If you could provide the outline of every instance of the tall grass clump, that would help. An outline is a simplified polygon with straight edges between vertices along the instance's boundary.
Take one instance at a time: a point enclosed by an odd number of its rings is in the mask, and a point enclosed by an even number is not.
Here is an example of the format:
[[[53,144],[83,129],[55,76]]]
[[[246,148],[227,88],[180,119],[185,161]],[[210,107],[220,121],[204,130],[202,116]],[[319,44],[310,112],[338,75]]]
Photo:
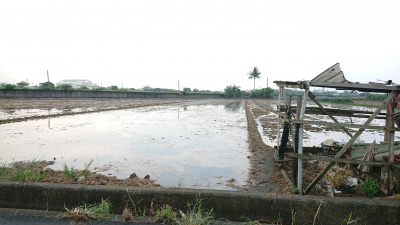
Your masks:
[[[170,205],[164,205],[155,211],[154,215],[157,221],[162,223],[165,224],[172,224],[175,222],[177,214]]]
[[[10,169],[10,179],[14,181],[18,181],[35,182],[41,181],[45,177],[46,173],[46,171],[42,169],[39,165],[39,162],[37,160],[33,160],[24,164],[15,164],[13,168]]]
[[[66,212],[62,216],[62,218],[71,218],[75,221],[78,222],[82,221],[99,220],[110,220],[112,215],[111,210],[110,212],[111,206],[111,202],[108,200],[103,200],[102,198],[101,203],[87,204],[86,203],[77,207],[71,209],[65,208]]]
[[[77,176],[77,174],[73,166],[69,167],[65,162],[64,164],[63,168],[64,166],[63,174],[65,177],[72,178],[76,178]]]
[[[185,213],[180,210],[179,211],[179,212],[181,216],[180,218],[175,219],[175,223],[179,225],[199,225],[210,224],[211,220],[215,219],[214,218],[214,214],[212,208],[211,210],[207,210],[203,209],[202,203],[202,199],[199,197],[196,198],[196,202],[194,205],[188,204],[188,209],[186,213]]]
[[[64,177],[71,178],[78,178],[82,176],[87,177],[91,174],[92,171],[91,168],[90,168],[93,163],[94,160],[92,159],[87,163],[85,163],[84,169],[80,171],[76,170],[73,166],[68,166],[65,162],[64,164],[63,173]]]

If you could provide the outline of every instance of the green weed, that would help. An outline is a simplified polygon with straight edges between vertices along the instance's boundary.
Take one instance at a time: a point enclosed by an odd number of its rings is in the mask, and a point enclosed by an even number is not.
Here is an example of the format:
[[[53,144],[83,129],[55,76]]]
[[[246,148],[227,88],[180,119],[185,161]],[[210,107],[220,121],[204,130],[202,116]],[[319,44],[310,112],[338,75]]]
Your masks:
[[[155,211],[154,215],[157,221],[163,223],[172,224],[176,219],[177,214],[173,209],[171,206],[167,205],[163,205],[163,206],[159,208],[159,209]]]
[[[91,173],[91,172],[90,168],[94,160],[92,159],[87,163],[85,163],[84,169],[80,172],[79,176],[83,176],[86,177],[90,175]]]
[[[33,182],[37,182],[41,180],[45,177],[46,173],[46,171],[41,168],[36,160],[32,160],[32,161],[27,163],[24,165],[16,165],[10,170],[12,170],[10,176],[11,180],[16,181],[25,181],[29,182],[29,181]]]
[[[291,193],[295,194],[299,194],[299,190],[295,187],[294,186],[290,186],[289,189]]]
[[[8,168],[6,163],[3,163],[2,167],[1,165],[0,168],[0,180],[4,180],[7,179],[8,176],[7,176],[9,172],[9,168]]]
[[[76,178],[77,176],[77,174],[73,166],[69,167],[68,166],[68,165],[64,163],[64,168],[63,173],[64,177],[72,178]]]
[[[248,218],[246,218],[246,222],[244,222],[244,225],[260,225],[261,223],[257,220],[253,221]]]
[[[199,196],[196,198],[196,202],[194,205],[188,204],[188,209],[185,215],[180,209],[179,212],[181,216],[181,217],[175,219],[175,223],[179,225],[199,225],[210,224],[211,220],[215,219],[214,218],[214,214],[212,209],[210,210],[204,210],[202,206],[202,200]]]
[[[367,195],[371,198],[374,198],[380,191],[378,187],[377,188],[377,183],[378,181],[372,178],[367,178],[362,184],[362,186],[361,193]]]
[[[139,204],[141,200],[139,200],[139,201],[135,203],[130,195],[129,191],[127,188],[127,192],[129,200],[132,206],[129,208],[126,209],[129,210],[133,215],[138,216],[145,216],[146,214],[147,209],[145,206],[144,209],[141,209],[141,208],[137,206]]]
[[[86,177],[85,178],[89,176],[91,173],[92,172],[90,168],[94,160],[92,159],[87,163],[85,163],[84,169],[80,171],[77,171],[73,166],[69,167],[68,165],[64,163],[64,168],[63,173],[64,177],[73,178],[78,178],[82,176]]]
[[[343,223],[344,221],[346,225],[355,224],[357,224],[357,222],[364,222],[362,223],[366,224],[362,219],[358,218],[354,220],[351,219],[352,215],[352,213],[351,211],[348,219],[344,219],[341,224],[345,224]]]
[[[71,218],[75,221],[80,221],[101,220],[107,220],[111,219],[111,211],[110,213],[111,204],[108,200],[104,200],[102,199],[101,203],[87,204],[86,203],[80,206],[71,209],[65,208],[66,212],[67,213],[64,213],[62,217],[65,218]]]

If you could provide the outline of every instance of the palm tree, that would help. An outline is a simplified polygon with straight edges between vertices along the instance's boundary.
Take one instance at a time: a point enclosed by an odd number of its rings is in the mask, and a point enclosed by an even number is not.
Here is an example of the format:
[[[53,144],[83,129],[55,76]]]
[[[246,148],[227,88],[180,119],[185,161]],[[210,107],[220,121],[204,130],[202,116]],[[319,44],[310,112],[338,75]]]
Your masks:
[[[254,91],[255,89],[255,80],[256,78],[260,78],[259,74],[260,75],[261,74],[257,67],[255,67],[248,73],[249,77],[247,78],[252,79],[254,79]]]

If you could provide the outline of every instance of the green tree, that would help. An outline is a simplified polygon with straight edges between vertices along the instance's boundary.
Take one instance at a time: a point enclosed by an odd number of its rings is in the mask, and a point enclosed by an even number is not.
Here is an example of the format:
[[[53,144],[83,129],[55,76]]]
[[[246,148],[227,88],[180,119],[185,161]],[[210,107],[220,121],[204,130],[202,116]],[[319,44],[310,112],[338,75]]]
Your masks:
[[[22,88],[24,88],[28,86],[30,84],[26,83],[28,82],[22,81],[18,83],[17,82],[17,86],[18,86]]]
[[[11,90],[11,89],[15,89],[16,85],[11,84],[7,84],[3,83],[1,86],[2,89]]]
[[[73,89],[72,85],[68,84],[64,84],[56,87],[58,88],[56,89],[67,90],[72,90]]]
[[[182,91],[183,95],[186,95],[190,93],[191,91],[191,89],[189,88],[183,88],[183,93]]]
[[[118,90],[118,86],[114,85],[113,85],[109,88],[112,90]]]
[[[260,74],[261,74],[257,67],[255,67],[248,73],[249,77],[247,78],[252,79],[254,79],[254,91],[255,89],[255,80],[256,78],[260,78]]]
[[[80,90],[89,90],[89,88],[85,86],[81,86],[77,89]]]
[[[45,83],[42,83],[41,82],[40,87],[45,88],[50,88],[48,89],[53,88],[54,88],[54,84],[51,82],[43,82]]]
[[[224,90],[224,94],[226,98],[242,97],[243,96],[243,92],[240,90],[240,86],[232,85],[234,86],[230,85],[232,86],[227,86]]]
[[[263,88],[259,90],[252,91],[250,95],[251,98],[272,98],[272,95],[274,91],[273,89],[268,87],[269,88]]]

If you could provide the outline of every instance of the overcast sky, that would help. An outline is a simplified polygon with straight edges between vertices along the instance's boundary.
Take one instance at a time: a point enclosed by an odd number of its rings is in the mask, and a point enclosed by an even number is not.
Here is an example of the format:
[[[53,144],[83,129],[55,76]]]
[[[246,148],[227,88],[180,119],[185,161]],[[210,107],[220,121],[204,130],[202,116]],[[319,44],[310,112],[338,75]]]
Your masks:
[[[247,73],[254,67],[258,67],[261,73],[261,79],[256,80],[256,88],[267,87],[267,78],[271,87],[276,88],[272,80],[310,80],[329,67],[339,62],[347,80],[365,82],[391,79],[400,84],[400,0],[359,1],[341,0],[327,1],[303,1],[205,0],[193,1],[157,0],[113,1],[97,0],[90,1],[78,0],[58,1],[0,0],[0,82],[16,83],[27,80],[35,85],[47,81],[46,69],[50,71],[50,81],[55,83],[63,79],[87,79],[105,87],[113,85],[136,88],[141,88],[146,85],[153,87],[177,89],[179,80],[182,87],[196,88],[202,90],[222,90],[228,85],[238,85],[244,90],[253,88],[253,80],[249,80]]]

